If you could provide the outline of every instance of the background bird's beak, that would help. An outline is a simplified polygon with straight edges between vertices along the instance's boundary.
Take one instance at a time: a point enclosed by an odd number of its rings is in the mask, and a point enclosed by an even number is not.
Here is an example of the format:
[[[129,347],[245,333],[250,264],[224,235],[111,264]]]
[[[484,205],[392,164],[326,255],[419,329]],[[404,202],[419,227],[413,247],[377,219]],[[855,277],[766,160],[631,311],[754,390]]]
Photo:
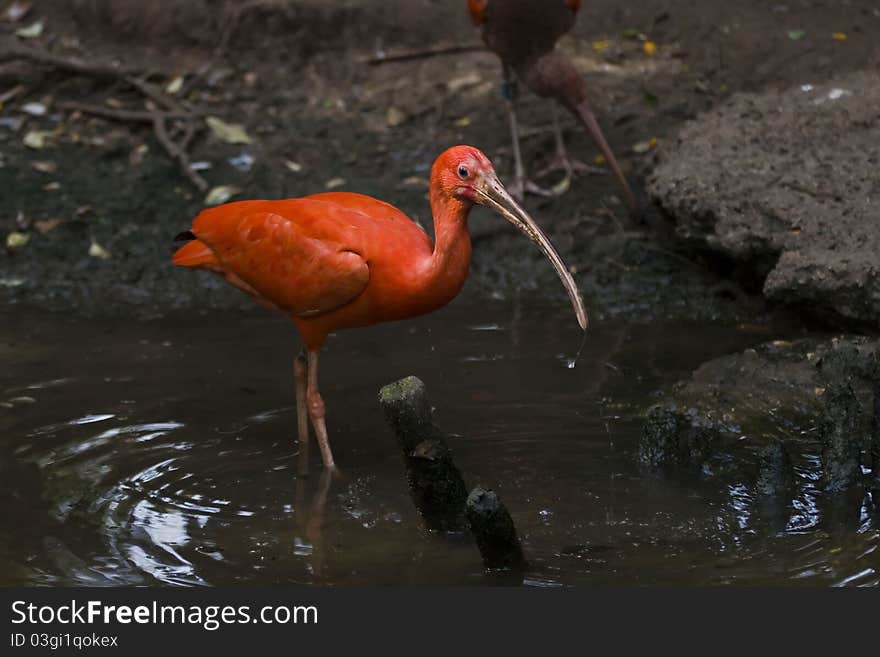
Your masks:
[[[571,300],[580,326],[584,331],[588,326],[588,319],[586,310],[576,285],[567,267],[547,237],[535,222],[512,198],[495,175],[487,176],[486,184],[481,188],[476,189],[477,202],[492,208],[497,211],[540,247],[543,252],[551,262],[562,282]]]

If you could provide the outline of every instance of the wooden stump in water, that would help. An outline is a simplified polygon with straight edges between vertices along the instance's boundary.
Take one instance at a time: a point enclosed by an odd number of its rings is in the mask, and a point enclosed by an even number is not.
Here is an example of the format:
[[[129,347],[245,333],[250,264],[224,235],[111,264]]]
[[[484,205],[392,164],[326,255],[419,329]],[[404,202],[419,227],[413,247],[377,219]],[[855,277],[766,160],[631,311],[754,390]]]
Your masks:
[[[522,570],[526,564],[512,518],[496,493],[477,487],[468,495],[464,481],[453,461],[452,455],[440,431],[433,422],[431,408],[424,383],[414,375],[385,386],[380,390],[379,399],[387,420],[394,431],[405,458],[408,482],[413,501],[430,529],[445,531],[464,531],[469,525],[474,535],[485,567],[492,570]]]
[[[475,487],[467,499],[467,516],[478,545],[485,567],[494,570],[522,570],[527,566],[512,518],[498,495],[493,491]]]
[[[411,376],[383,387],[380,391],[379,400],[388,422],[394,431],[404,455],[407,473],[407,479],[413,501],[430,529],[444,531],[462,531],[466,529],[465,505],[467,492],[463,478],[453,462],[452,455],[439,429],[433,424],[431,408],[423,381]]]

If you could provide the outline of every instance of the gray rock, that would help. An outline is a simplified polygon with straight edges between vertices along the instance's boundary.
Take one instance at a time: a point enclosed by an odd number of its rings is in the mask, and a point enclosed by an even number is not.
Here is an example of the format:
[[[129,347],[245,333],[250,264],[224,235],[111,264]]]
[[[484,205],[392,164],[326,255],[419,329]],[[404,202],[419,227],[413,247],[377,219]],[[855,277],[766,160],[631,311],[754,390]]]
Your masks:
[[[805,470],[822,465],[815,475],[829,491],[838,492],[848,489],[861,480],[861,462],[870,463],[872,422],[862,408],[873,408],[876,384],[872,365],[880,353],[880,342],[862,337],[843,337],[825,341],[805,339],[793,342],[777,341],[702,364],[689,380],[675,385],[662,402],[647,411],[639,452],[640,463],[651,468],[675,466],[709,477],[719,476],[748,486],[760,496],[789,496],[794,481],[792,459],[800,459]],[[803,460],[804,454],[814,454],[820,458]]]
[[[799,306],[827,320],[880,324],[880,139],[880,73],[854,73],[830,83],[804,86],[782,91],[734,95],[727,103],[685,125],[676,141],[660,148],[658,164],[647,185],[652,198],[675,220],[677,235],[699,249],[720,253],[761,282],[767,298]]]

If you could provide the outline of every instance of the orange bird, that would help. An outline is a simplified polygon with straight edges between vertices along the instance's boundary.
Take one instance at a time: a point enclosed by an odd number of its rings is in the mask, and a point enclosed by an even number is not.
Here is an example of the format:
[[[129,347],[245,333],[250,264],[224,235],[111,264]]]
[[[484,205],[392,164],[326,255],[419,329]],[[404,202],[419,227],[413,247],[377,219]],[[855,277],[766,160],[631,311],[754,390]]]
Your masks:
[[[515,90],[512,73],[538,96],[553,99],[571,112],[589,133],[619,181],[629,207],[634,211],[638,210],[636,199],[594,115],[589,102],[587,85],[582,75],[565,55],[555,48],[557,41],[573,28],[582,0],[468,0],[468,7],[474,23],[482,28],[482,36],[488,47],[499,56],[502,62],[515,162],[514,194],[521,198],[525,192],[546,195],[550,194],[526,178],[519,143],[519,135],[515,104]],[[575,167],[566,150],[557,116],[554,109],[554,129],[558,151],[556,161],[547,171],[562,167],[570,180]],[[588,166],[577,163],[579,168],[589,170]]]
[[[454,146],[439,156],[431,169],[430,201],[434,219],[435,241],[397,208],[366,195],[333,192],[277,201],[259,200],[236,202],[201,211],[190,229],[177,237],[192,240],[174,253],[173,264],[214,271],[264,305],[290,317],[303,339],[308,358],[301,352],[294,364],[300,446],[307,446],[309,417],[327,469],[335,468],[325,422],[325,406],[318,389],[318,353],[329,332],[426,314],[445,305],[459,293],[467,276],[472,249],[466,221],[473,204],[485,205],[498,212],[538,245],[554,266],[572,301],[581,329],[587,328],[587,314],[575,284],[564,263],[544,233],[502,186],[489,159],[479,150],[469,146]]]

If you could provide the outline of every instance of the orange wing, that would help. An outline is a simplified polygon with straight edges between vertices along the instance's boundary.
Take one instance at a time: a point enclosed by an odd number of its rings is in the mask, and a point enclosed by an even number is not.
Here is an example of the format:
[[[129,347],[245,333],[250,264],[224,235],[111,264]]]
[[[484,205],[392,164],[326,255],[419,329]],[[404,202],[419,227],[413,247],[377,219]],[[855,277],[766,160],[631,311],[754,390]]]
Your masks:
[[[312,316],[343,306],[357,297],[367,286],[370,276],[368,264],[358,252],[357,221],[361,219],[359,210],[308,197],[283,201],[243,201],[205,210],[193,222],[192,232],[199,239],[180,249],[175,255],[174,263],[222,272],[230,282],[252,294],[258,299],[290,314],[303,317]]]
[[[475,25],[480,25],[484,23],[486,19],[486,15],[485,13],[489,0],[468,0],[468,6],[470,14]]]

